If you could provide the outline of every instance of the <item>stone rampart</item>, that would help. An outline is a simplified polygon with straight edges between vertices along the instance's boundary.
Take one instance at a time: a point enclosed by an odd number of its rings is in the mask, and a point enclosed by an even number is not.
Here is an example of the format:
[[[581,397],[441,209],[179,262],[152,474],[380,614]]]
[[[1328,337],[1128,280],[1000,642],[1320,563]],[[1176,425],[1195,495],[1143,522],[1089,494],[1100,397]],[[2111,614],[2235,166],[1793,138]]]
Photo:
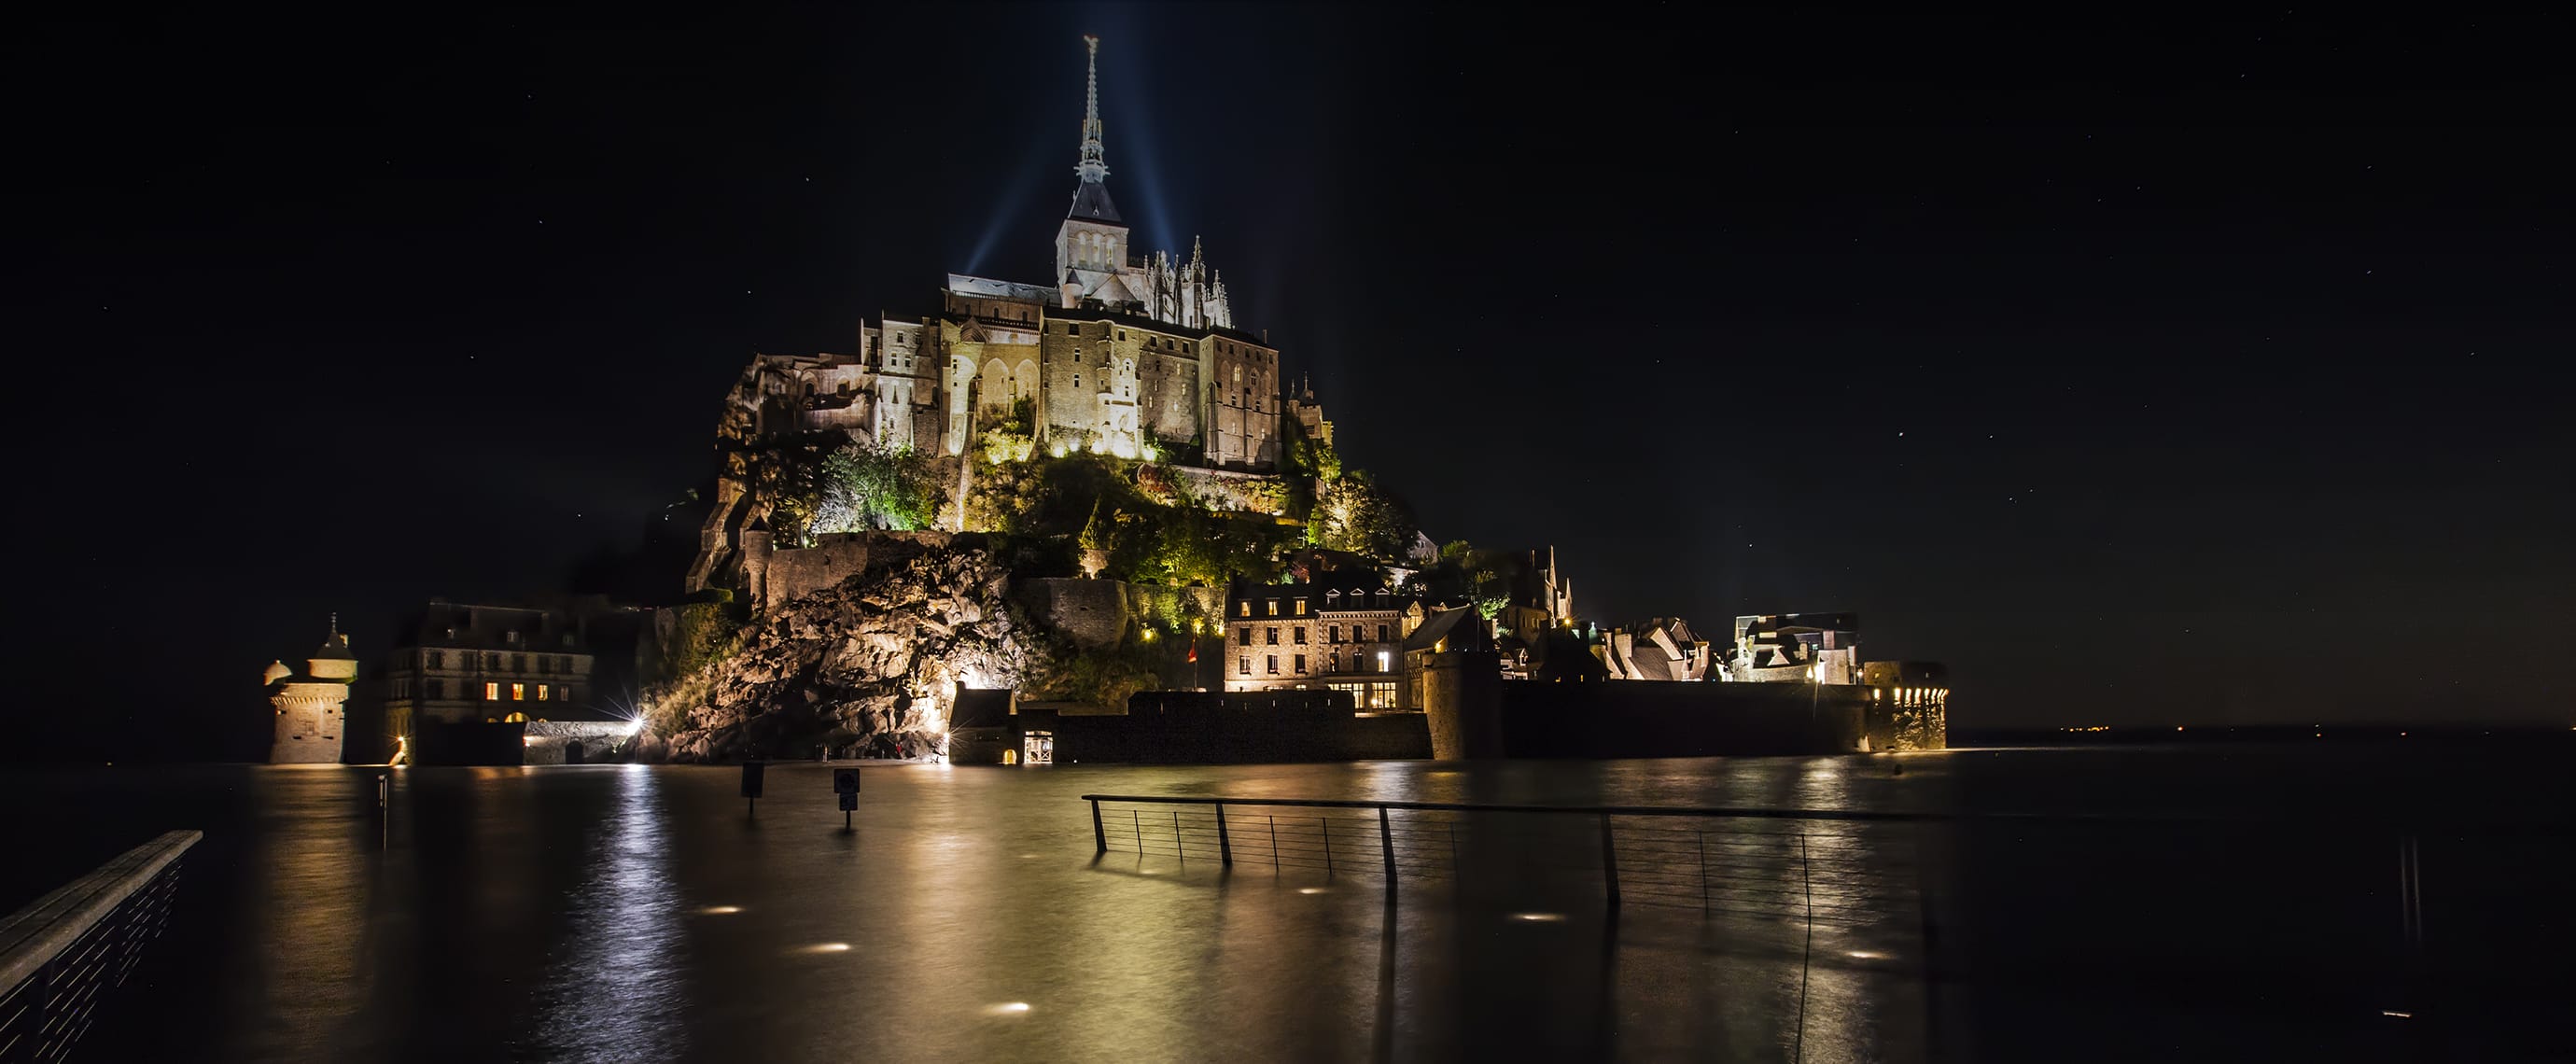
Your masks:
[[[1071,578],[1039,578],[1020,581],[1016,593],[1034,621],[1068,635],[1081,650],[1103,650],[1117,647],[1132,623],[1155,620],[1174,628],[1190,628],[1200,621],[1213,622],[1220,620],[1224,604],[1223,588],[1143,585],[1110,580]]]
[[[832,587],[874,565],[882,565],[908,558],[929,549],[949,546],[954,534],[938,531],[872,531],[821,536],[815,546],[773,551],[767,566],[762,608],[770,612],[787,602],[825,588]]]

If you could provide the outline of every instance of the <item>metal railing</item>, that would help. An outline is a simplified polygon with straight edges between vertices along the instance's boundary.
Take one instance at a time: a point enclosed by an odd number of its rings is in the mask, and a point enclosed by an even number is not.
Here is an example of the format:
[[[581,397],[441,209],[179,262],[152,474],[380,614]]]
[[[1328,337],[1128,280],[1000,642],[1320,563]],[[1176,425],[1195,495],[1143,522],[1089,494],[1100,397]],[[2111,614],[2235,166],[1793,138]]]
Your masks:
[[[0,995],[0,1062],[60,1061],[89,1028],[102,999],[131,975],[145,946],[165,930],[183,854],[203,838],[200,831],[167,832],[36,901],[0,922]]]
[[[1941,819],[1924,815],[1788,810],[1150,796],[1082,795],[1090,803],[1096,855],[1116,852],[1267,867],[1377,878],[1393,894],[1400,883],[1495,878],[1520,883],[1554,872],[1595,879],[1608,906],[1631,902],[1688,906],[1716,913],[1812,918],[1826,924],[1875,921],[1894,901],[1919,894],[1920,859],[1909,839],[1886,827]]]
[[[1697,908],[1762,942],[1768,926],[1785,949],[1805,950],[1817,932],[1836,936],[1835,957],[1872,964],[1897,959],[1935,977],[2164,979],[2164,985],[2220,986],[2278,995],[2281,973],[2309,976],[2300,984],[2403,1015],[2428,994],[2513,994],[2513,974],[2484,960],[2555,917],[2566,883],[2557,875],[2572,829],[2558,821],[2399,822],[2318,815],[2223,817],[2131,815],[1887,813],[1808,809],[1577,806],[1196,796],[1088,794],[1094,853],[1191,864],[1381,882],[1391,903],[1400,887],[1445,886],[1461,904],[1503,903],[1527,918],[1560,919],[1567,902]],[[2426,879],[2453,884],[2449,904],[2427,907]],[[2427,924],[2448,930],[2428,941]]]

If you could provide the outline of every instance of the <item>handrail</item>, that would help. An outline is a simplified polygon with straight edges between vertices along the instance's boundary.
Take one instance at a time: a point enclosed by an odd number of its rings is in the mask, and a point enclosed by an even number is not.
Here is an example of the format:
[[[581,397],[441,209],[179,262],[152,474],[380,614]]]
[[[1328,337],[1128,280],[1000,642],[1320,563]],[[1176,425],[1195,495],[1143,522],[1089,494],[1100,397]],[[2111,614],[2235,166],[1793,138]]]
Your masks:
[[[1598,816],[1732,818],[1790,821],[1808,820],[1901,823],[1992,823],[2026,825],[2148,826],[2294,826],[2312,828],[2359,828],[2375,832],[2420,826],[2409,816],[2308,816],[2261,814],[1953,812],[1921,812],[1767,808],[1603,805],[1589,806],[1353,799],[1291,799],[1198,795],[1130,795],[1084,794],[1077,800],[1167,804],[1594,815]],[[2576,824],[2556,820],[2504,821],[2485,818],[2473,825],[2443,821],[2444,830],[2471,834],[2498,831],[2576,834]]]
[[[0,994],[15,989],[139,891],[204,837],[196,830],[169,831],[48,894],[0,922]]]

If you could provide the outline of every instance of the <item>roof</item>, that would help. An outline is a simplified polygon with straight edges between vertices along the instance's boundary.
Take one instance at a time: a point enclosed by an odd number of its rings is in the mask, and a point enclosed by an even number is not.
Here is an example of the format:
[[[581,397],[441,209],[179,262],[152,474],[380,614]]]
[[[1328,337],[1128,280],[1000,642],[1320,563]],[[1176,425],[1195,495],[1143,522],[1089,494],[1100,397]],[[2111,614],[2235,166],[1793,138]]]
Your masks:
[[[1007,299],[1028,302],[1051,303],[1061,299],[1059,290],[1046,286],[1020,283],[952,273],[948,275],[948,291],[962,295]]]
[[[1480,615],[1473,608],[1461,607],[1438,612],[1427,619],[1406,639],[1403,649],[1408,652],[1431,649],[1453,634],[1463,636],[1455,645],[1455,649],[1489,649]]]
[[[355,657],[347,645],[345,636],[335,633],[326,639],[325,643],[310,656],[314,659],[335,660],[355,660]]]
[[[1123,221],[1102,182],[1085,181],[1078,184],[1068,218],[1105,222],[1124,226]]]

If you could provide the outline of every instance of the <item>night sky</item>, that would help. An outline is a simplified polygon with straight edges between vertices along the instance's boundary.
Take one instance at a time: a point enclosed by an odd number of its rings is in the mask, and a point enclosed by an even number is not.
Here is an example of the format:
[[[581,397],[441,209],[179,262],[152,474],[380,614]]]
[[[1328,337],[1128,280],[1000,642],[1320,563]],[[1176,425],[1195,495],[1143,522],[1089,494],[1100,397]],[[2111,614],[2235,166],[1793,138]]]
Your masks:
[[[1561,5],[1546,19],[1341,7],[869,6],[770,14],[214,8],[63,16],[15,27],[10,283],[18,582],[12,757],[261,755],[269,738],[258,670],[311,649],[335,609],[373,664],[400,613],[429,599],[498,600],[557,587],[584,554],[637,541],[657,513],[708,476],[719,401],[752,352],[852,351],[861,319],[933,311],[947,270],[1043,282],[1074,178],[1085,31],[1099,34],[1110,187],[1145,248],[1204,243],[1246,327],[1265,329],[1337,421],[1344,455],[1407,497],[1435,539],[1558,548],[1584,615],[1607,623],[1678,614],[1721,640],[1734,613],[1853,610],[1864,617],[1864,657],[1948,661],[1959,727],[2408,721],[2566,725],[2576,444],[2564,363],[2576,347],[2567,79],[2549,27],[2271,11],[2220,22],[1827,12],[1793,21]]]

